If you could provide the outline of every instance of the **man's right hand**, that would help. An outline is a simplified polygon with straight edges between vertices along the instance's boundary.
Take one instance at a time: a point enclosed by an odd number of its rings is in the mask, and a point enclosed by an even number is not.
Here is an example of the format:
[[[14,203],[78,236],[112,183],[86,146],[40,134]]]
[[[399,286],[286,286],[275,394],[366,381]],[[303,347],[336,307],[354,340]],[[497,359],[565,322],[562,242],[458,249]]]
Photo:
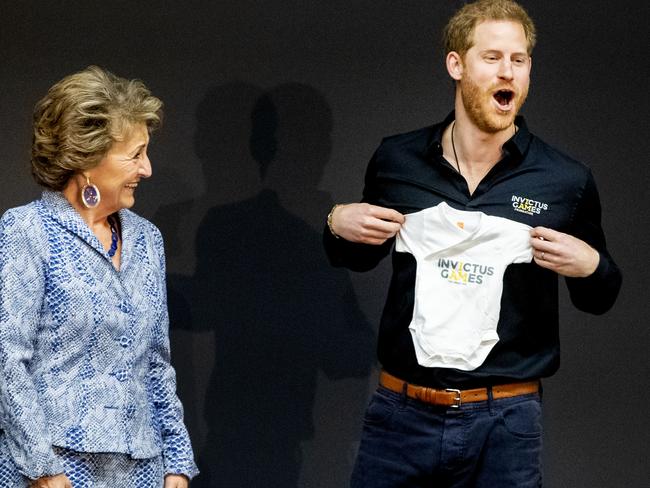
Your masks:
[[[64,474],[60,474],[53,476],[45,476],[37,479],[30,482],[29,488],[73,488],[71,483],[68,477]]]
[[[394,210],[365,203],[352,203],[337,206],[332,213],[331,228],[336,235],[350,242],[377,245],[383,244],[386,240],[395,236],[405,221],[405,216]]]

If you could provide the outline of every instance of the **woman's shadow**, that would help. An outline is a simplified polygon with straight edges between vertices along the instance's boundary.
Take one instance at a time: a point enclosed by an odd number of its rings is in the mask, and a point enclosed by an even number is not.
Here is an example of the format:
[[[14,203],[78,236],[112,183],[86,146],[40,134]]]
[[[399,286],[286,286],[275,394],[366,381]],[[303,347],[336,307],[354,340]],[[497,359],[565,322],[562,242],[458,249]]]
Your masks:
[[[166,235],[184,215],[173,215],[175,209],[207,209],[196,231],[194,272],[191,276],[169,275],[168,280],[171,327],[214,333],[214,356],[204,358],[204,368],[211,371],[207,392],[180,390],[185,404],[202,401],[198,395],[205,395],[203,418],[208,431],[202,446],[196,446],[201,474],[192,485],[198,487],[298,487],[301,468],[301,444],[313,438],[315,402],[319,371],[330,379],[367,378],[374,361],[374,332],[360,310],[347,272],[329,267],[321,246],[321,224],[332,202],[330,195],[316,188],[331,153],[332,112],[323,96],[311,86],[295,83],[281,85],[256,97],[251,111],[240,113],[242,97],[255,93],[254,87],[243,83],[217,86],[207,93],[198,110],[196,151],[203,163],[208,197],[226,171],[238,172],[236,155],[257,162],[262,189],[250,198],[224,205],[210,206],[197,202],[163,209],[157,219]],[[337,403],[341,410],[327,413],[333,417],[358,415],[366,400],[367,387],[354,389]],[[349,451],[350,438],[340,437],[342,444],[328,446],[323,454],[336,456]],[[181,376],[187,376],[189,365],[176,364]],[[242,146],[250,148],[242,155]]]

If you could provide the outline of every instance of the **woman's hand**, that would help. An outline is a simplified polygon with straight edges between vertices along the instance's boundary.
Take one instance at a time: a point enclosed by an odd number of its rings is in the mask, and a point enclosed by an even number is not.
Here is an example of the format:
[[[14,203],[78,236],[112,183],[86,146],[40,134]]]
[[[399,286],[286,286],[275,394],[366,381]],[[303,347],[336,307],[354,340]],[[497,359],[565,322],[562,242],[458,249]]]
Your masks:
[[[65,474],[61,474],[53,476],[45,476],[37,479],[30,482],[29,488],[73,488],[71,482]]]
[[[189,481],[187,477],[183,475],[169,474],[165,476],[164,483],[164,488],[188,488],[189,484]]]

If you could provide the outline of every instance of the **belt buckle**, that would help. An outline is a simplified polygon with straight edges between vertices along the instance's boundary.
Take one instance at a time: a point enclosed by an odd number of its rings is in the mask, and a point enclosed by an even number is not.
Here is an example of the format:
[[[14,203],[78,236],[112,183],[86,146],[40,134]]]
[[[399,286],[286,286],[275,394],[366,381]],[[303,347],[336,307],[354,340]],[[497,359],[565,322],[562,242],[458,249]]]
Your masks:
[[[445,391],[451,393],[455,393],[454,402],[456,402],[449,406],[451,407],[449,408],[460,408],[461,404],[462,404],[461,397],[461,391],[458,389],[447,388]]]

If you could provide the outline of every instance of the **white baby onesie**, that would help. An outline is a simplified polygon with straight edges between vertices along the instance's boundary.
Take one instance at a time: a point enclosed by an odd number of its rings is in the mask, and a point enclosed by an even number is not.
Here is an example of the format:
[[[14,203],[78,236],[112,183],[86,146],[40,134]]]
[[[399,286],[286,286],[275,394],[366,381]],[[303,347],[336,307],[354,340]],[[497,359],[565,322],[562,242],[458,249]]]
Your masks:
[[[529,231],[531,227],[505,218],[490,216],[483,213],[456,210],[443,202],[436,206],[408,215],[396,239],[396,251],[413,253],[417,264],[413,318],[409,326],[419,364],[426,367],[456,368],[467,371],[475,369],[482,364],[490,351],[499,339],[496,329],[499,316],[504,273],[508,264],[532,261]]]

